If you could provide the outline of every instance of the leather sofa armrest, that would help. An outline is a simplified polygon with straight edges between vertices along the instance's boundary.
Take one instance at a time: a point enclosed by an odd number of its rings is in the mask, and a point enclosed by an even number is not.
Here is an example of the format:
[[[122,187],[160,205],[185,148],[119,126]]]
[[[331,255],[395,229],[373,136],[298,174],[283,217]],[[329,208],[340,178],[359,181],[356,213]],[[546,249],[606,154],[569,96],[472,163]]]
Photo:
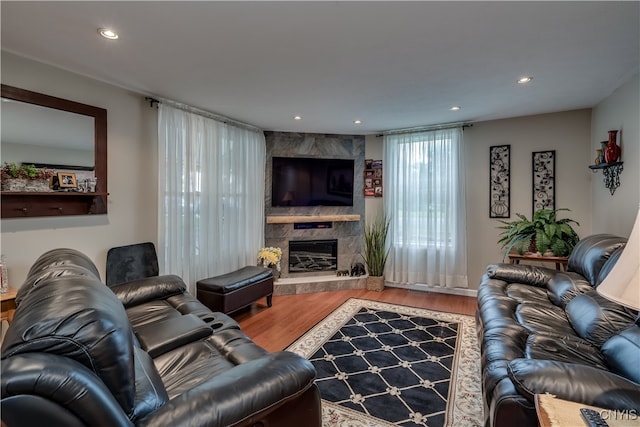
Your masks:
[[[188,426],[198,425],[223,426],[235,425],[261,411],[276,407],[290,399],[297,397],[313,386],[316,371],[310,362],[294,353],[284,351],[269,354],[261,358],[239,365],[216,376],[173,399],[148,416],[140,420],[137,425],[141,427]]]
[[[182,279],[175,275],[164,275],[145,278],[112,286],[110,288],[126,308],[157,299],[163,299],[186,292],[186,285]]]
[[[559,398],[613,410],[625,410],[634,409],[640,412],[640,386],[633,382],[611,372],[589,366],[548,360],[516,359],[508,364],[508,374],[518,391],[533,403],[535,394],[551,393]],[[630,364],[637,361],[629,361]]]
[[[2,360],[0,379],[2,400],[1,404],[3,425],[11,426],[32,425],[89,425],[99,427],[131,427],[132,423],[105,384],[86,366],[69,358],[49,353],[34,353],[11,356]]]
[[[556,270],[552,270],[548,268],[530,265],[500,263],[487,266],[487,276],[491,279],[503,280],[509,283],[520,283],[528,285],[546,288],[547,284],[556,273]]]
[[[207,337],[211,335],[214,330],[198,317],[192,314],[188,314],[182,316],[169,318],[162,321],[147,324],[136,329],[135,333],[142,349],[146,351],[152,358],[182,346]]]

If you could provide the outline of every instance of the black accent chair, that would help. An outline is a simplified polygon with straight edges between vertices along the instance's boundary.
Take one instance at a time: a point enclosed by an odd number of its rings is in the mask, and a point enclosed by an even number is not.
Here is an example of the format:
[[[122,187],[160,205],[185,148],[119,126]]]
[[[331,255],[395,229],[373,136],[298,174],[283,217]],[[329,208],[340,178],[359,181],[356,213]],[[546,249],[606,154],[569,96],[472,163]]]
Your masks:
[[[148,277],[159,276],[159,270],[156,250],[154,244],[149,241],[144,243],[134,244],[112,248],[107,252],[106,267],[106,284],[109,286],[116,284],[128,282]]]

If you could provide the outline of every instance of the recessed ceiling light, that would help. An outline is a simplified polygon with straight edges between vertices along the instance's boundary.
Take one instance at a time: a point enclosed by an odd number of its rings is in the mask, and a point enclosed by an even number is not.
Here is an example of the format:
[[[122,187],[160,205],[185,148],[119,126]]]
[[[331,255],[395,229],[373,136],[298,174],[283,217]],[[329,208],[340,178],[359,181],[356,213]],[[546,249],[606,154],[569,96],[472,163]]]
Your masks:
[[[529,76],[524,76],[526,77],[522,77],[517,80],[517,83],[521,84],[525,84],[530,82],[531,80],[532,82],[533,77]]]
[[[297,115],[292,118],[295,120],[302,120],[302,117],[298,115]]]
[[[358,119],[355,119],[353,123],[358,125],[363,123],[362,122],[362,121]]]
[[[113,31],[113,30],[105,28],[98,28],[98,33],[103,37],[111,40],[115,40],[119,38],[118,34]]]
[[[453,106],[449,109],[452,111],[458,111],[462,108],[459,106]]]

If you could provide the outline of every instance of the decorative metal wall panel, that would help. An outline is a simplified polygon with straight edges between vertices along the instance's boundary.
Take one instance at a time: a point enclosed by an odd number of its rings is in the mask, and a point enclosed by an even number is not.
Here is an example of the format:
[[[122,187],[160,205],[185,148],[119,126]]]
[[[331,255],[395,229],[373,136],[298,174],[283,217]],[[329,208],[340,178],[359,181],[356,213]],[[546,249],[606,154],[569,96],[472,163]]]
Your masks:
[[[550,209],[555,210],[555,149],[551,151],[532,152],[532,190],[533,196],[532,205],[533,213],[542,209]]]
[[[490,146],[490,218],[510,218],[510,145]]]

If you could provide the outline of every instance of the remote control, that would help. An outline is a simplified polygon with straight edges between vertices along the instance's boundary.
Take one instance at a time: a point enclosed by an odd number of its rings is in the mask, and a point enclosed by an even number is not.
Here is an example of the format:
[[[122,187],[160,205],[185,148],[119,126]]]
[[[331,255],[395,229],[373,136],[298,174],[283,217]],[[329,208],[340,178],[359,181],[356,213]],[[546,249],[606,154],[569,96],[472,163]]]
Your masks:
[[[608,427],[608,425],[602,418],[598,412],[594,410],[586,408],[581,408],[580,411],[585,420],[586,420],[589,427]]]

